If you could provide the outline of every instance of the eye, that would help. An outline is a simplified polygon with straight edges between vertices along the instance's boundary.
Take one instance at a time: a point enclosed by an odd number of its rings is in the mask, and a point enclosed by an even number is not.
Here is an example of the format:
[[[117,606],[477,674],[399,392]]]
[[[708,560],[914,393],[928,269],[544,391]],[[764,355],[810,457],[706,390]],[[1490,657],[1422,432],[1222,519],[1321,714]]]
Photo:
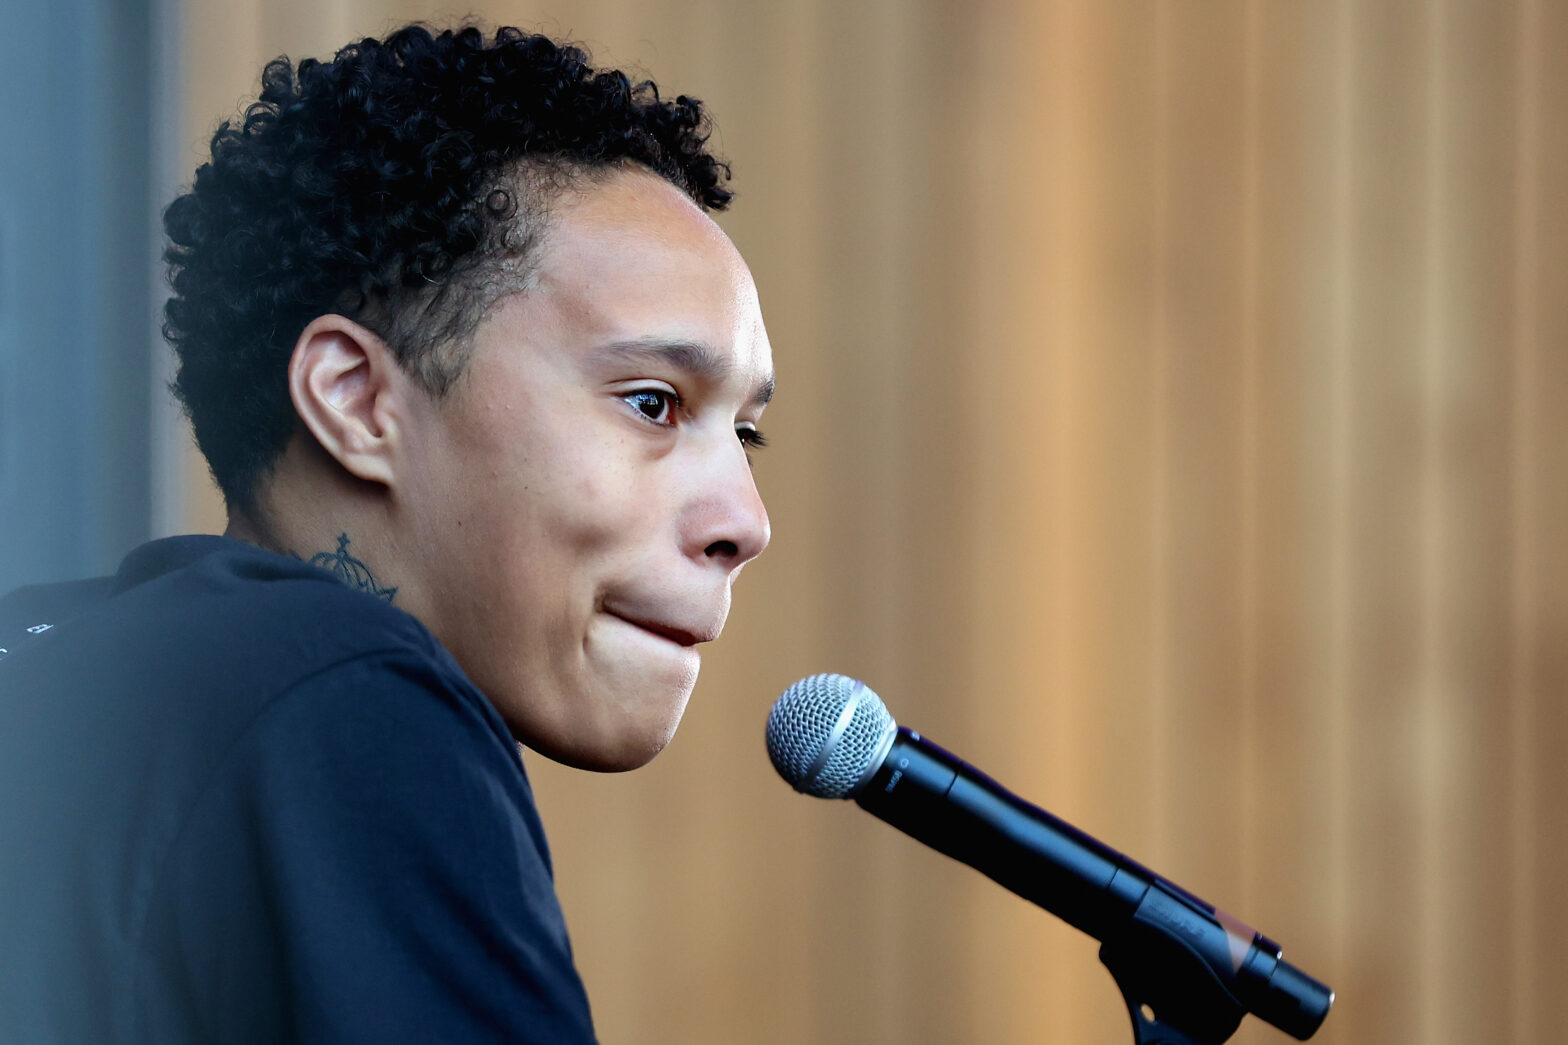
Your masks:
[[[767,441],[762,432],[748,424],[739,426],[735,429],[737,437],[743,448],[749,466],[754,465],[753,452],[762,449],[767,445]]]
[[[671,390],[651,388],[638,390],[623,394],[621,398],[635,411],[649,422],[664,426],[673,426],[675,422],[675,414],[681,404],[678,395]]]

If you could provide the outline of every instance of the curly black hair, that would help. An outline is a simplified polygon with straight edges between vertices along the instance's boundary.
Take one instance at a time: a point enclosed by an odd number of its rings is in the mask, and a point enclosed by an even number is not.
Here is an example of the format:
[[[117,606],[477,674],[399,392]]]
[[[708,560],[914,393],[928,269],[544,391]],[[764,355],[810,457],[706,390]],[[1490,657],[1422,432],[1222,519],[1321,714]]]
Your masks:
[[[311,319],[331,311],[347,315],[383,337],[405,369],[437,396],[448,390],[466,362],[465,343],[484,314],[502,295],[522,288],[550,195],[575,180],[638,163],[668,180],[706,210],[728,206],[730,167],[706,149],[711,126],[701,102],[685,96],[663,101],[655,84],[592,67],[585,51],[513,28],[499,28],[491,41],[473,26],[436,33],[418,24],[342,48],[331,61],[275,59],[263,71],[260,94],[237,125],[225,121],[212,137],[212,158],[164,214],[171,288],[163,328],[179,359],[174,388],[231,512],[254,510],[259,481],[272,469],[298,424],[287,390],[287,363],[296,339]]]

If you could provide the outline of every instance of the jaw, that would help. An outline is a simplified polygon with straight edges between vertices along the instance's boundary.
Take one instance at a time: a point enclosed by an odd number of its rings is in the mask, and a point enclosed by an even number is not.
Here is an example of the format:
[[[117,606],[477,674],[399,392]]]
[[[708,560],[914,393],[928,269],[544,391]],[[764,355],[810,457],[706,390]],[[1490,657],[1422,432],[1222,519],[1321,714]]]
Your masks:
[[[595,612],[582,625],[561,631],[503,638],[494,633],[466,644],[460,641],[448,647],[465,671],[494,706],[516,740],[551,759],[578,768],[610,773],[635,769],[652,760],[672,740],[700,671],[700,653],[608,614]],[[496,656],[502,650],[514,651],[511,656]]]

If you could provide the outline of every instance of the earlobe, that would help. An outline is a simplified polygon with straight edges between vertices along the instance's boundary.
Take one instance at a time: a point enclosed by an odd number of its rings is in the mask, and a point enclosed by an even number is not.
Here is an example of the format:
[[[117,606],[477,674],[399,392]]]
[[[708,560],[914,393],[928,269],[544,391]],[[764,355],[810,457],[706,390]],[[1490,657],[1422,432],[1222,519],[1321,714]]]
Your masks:
[[[362,480],[392,486],[395,479],[394,452],[399,431],[398,400],[403,391],[404,378],[391,351],[377,334],[345,317],[333,314],[316,317],[300,334],[288,367],[289,392],[297,414],[320,446],[350,474]]]

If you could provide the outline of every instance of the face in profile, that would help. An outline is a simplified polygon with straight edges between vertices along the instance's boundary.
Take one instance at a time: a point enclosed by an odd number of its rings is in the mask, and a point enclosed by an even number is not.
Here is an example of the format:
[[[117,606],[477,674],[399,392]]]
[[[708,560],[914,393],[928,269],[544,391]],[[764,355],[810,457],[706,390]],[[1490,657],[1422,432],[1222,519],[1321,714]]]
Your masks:
[[[447,395],[422,405],[409,479],[396,494],[417,520],[418,558],[426,567],[419,615],[491,699],[520,741],[558,760],[590,769],[628,769],[645,763],[670,741],[698,675],[701,644],[717,638],[726,620],[734,578],[769,542],[769,522],[748,459],[772,385],[771,353],[750,272],[725,234],[678,189],[636,168],[565,191],[554,201],[531,288],[501,301],[479,325],[466,373]]]

